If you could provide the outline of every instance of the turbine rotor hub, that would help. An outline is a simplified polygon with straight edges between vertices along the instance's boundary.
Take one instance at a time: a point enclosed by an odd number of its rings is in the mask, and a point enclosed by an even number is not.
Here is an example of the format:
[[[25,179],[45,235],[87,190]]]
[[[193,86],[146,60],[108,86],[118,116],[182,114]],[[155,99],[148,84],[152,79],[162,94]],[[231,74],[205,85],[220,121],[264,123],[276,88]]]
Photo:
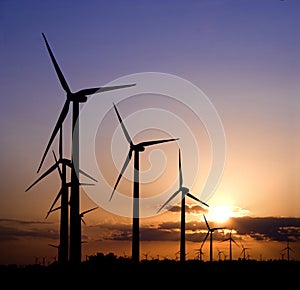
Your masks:
[[[185,187],[182,187],[181,189],[182,193],[186,195],[188,192],[189,194],[189,189]]]
[[[141,152],[145,151],[145,147],[138,144],[139,145],[132,145],[131,148],[134,152],[135,151]]]
[[[84,95],[80,93],[70,93],[72,94],[67,94],[67,99],[70,101],[76,102],[83,103],[87,101],[87,97]]]

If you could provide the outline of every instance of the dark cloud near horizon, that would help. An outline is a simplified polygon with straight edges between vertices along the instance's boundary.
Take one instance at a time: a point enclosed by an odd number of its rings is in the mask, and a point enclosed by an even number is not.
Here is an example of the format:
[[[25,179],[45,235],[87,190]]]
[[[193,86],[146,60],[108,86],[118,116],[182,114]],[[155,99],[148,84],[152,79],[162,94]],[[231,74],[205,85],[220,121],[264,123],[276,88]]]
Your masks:
[[[208,210],[200,205],[186,205],[185,208],[186,213],[193,213],[191,214],[204,213]],[[174,212],[176,213],[181,211],[181,206],[175,205],[176,206],[169,207],[168,210],[170,212]]]
[[[38,221],[32,221],[22,220],[16,219],[0,218],[0,223],[10,223],[25,224],[29,225],[34,224],[53,224],[52,222]]]
[[[256,217],[240,217],[238,218],[231,218],[229,222],[223,226],[227,229],[232,229],[236,231],[236,239],[242,239],[244,235],[249,236],[256,240],[286,241],[288,238],[291,242],[300,240],[300,218]],[[0,241],[18,240],[26,238],[41,238],[46,239],[59,240],[59,231],[51,223],[38,221],[26,221],[14,219],[0,219]],[[180,238],[180,221],[174,222],[163,222],[157,225],[143,226],[140,229],[142,241],[178,241]],[[92,226],[87,226],[88,229],[98,236],[97,239],[102,240],[131,240],[132,234],[132,228],[131,224],[116,224],[105,223]],[[202,242],[207,232],[206,224],[202,221],[190,221],[186,223],[186,241]],[[214,239],[220,241],[227,237],[223,232],[214,232]],[[84,235],[82,238],[89,239],[88,235]]]
[[[231,218],[229,222],[223,226],[228,230],[232,229],[236,231],[237,235],[236,239],[241,239],[245,234],[256,240],[262,240],[285,241],[288,239],[292,241],[300,240],[300,218],[285,218],[269,217],[263,218],[242,217],[238,218]],[[178,241],[180,238],[180,222],[165,222],[161,223],[156,226],[141,227],[141,241]],[[131,225],[119,224],[110,225],[110,224],[96,226],[100,229],[104,226],[111,233],[104,238],[107,240],[131,240]],[[201,242],[207,233],[207,228],[204,222],[194,221],[190,221],[186,223],[186,241]],[[221,241],[227,237],[224,233],[215,231],[213,235],[215,240]],[[212,227],[216,225],[211,225]]]
[[[59,239],[59,233],[57,229],[53,228],[48,226],[54,224],[50,222],[34,221],[30,221],[14,219],[6,219],[2,218],[0,221],[0,241],[15,241],[22,240],[25,238],[39,238],[55,240]],[[43,228],[42,225],[47,225],[47,228]]]
[[[242,217],[231,219],[231,227],[235,229],[239,235],[248,235],[257,240],[266,239],[277,241],[287,241],[287,239],[293,241],[300,240],[300,218],[271,217]]]

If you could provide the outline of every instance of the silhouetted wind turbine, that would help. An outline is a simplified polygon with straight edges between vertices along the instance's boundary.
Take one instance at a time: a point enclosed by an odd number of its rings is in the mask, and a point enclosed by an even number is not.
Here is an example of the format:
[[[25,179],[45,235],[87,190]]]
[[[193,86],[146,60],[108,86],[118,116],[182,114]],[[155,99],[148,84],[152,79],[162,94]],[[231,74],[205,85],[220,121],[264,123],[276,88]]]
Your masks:
[[[80,90],[76,92],[71,91],[55,58],[43,32],[42,34],[50,57],[62,87],[66,93],[66,100],[62,110],[49,140],[37,171],[39,172],[50,147],[53,141],[64,121],[68,113],[71,101],[73,103],[72,116],[72,158],[73,166],[71,170],[71,177],[70,218],[70,262],[77,264],[81,262],[81,221],[79,213],[80,208],[79,183],[77,173],[79,169],[79,108],[80,103],[85,103],[87,100],[87,96],[102,92],[134,86],[135,84],[122,85],[118,86],[103,87],[89,88]]]
[[[232,242],[236,244],[238,246],[239,246],[236,242],[232,237],[232,231],[230,231],[229,236],[229,237],[221,241],[222,242],[230,240],[229,241],[229,251],[230,261],[232,261]]]
[[[145,260],[148,260],[148,256],[150,251],[147,252],[142,255],[145,256]]]
[[[61,125],[60,130],[59,139],[59,162],[57,159],[53,150],[53,153],[55,161],[54,165],[52,166],[43,174],[29,187],[25,190],[27,191],[36,184],[51,173],[56,169],[58,170],[60,176],[61,182],[61,187],[59,192],[56,197],[54,202],[47,214],[46,217],[47,218],[57,200],[61,197],[61,204],[60,209],[61,207],[60,218],[60,249],[58,252],[58,263],[67,263],[68,261],[68,213],[68,188],[66,178],[66,165],[72,166],[63,161],[63,156],[62,131],[62,127]],[[62,169],[60,169],[59,164],[62,164]]]
[[[223,227],[218,227],[210,228],[210,227],[208,223],[204,214],[203,214],[206,225],[208,229],[207,233],[202,243],[201,248],[202,248],[208,236],[210,236],[210,262],[212,262],[213,258],[213,233],[214,231],[224,229]]]
[[[98,208],[98,206],[93,208],[92,208],[85,211],[81,213],[80,212],[81,221],[85,224],[86,224],[83,218],[85,214],[94,210]]]
[[[140,243],[139,222],[139,153],[145,151],[146,147],[167,142],[178,140],[179,138],[166,139],[160,140],[141,142],[137,144],[134,144],[126,128],[116,107],[115,104],[113,104],[124,134],[130,146],[129,152],[115,184],[114,188],[110,197],[110,201],[113,196],[121,178],[129,163],[132,157],[133,152],[134,154],[134,174],[133,197],[133,213],[132,236],[132,258],[133,262],[139,262],[140,258],[140,248],[139,241]]]
[[[63,152],[62,129],[61,125],[60,130],[59,139],[59,157],[58,161],[55,154],[53,150],[53,154],[55,163],[47,170],[34,182],[24,191],[28,191],[30,189],[40,181],[57,169],[61,180],[61,187],[50,208],[47,214],[46,219],[50,213],[60,208],[60,251],[58,257],[58,263],[64,263],[68,262],[69,248],[69,242],[68,240],[69,236],[68,232],[69,220],[68,216],[69,214],[68,206],[69,204],[69,195],[68,188],[70,187],[70,183],[67,183],[67,175],[66,168],[68,167],[72,169],[73,167],[72,161],[63,157]],[[79,170],[80,173],[96,182],[97,180],[82,170]],[[60,197],[61,199],[61,205],[53,210],[53,208]],[[63,166],[60,169],[60,163]]]
[[[58,249],[57,250],[57,255],[59,258],[61,254],[60,253],[61,249],[60,245],[56,245],[48,243],[50,244],[47,244],[51,247]],[[56,259],[55,260],[56,262]]]
[[[287,240],[287,248],[286,246],[283,250],[282,248],[282,252],[286,251],[287,253],[287,261],[291,260],[290,259],[290,251],[295,252],[293,250],[289,245],[289,240]]]
[[[245,247],[244,246],[241,242],[242,250],[240,254],[240,256],[243,255],[243,260],[246,260],[246,251],[251,248]]]
[[[196,249],[197,254],[198,252],[198,257],[200,261],[202,261],[202,257],[205,255],[203,251],[202,250],[202,246],[200,249]]]
[[[224,252],[218,249],[217,248],[218,254],[217,253],[218,257],[219,262],[220,261],[223,260],[221,258],[222,253],[225,258],[225,256]]]
[[[160,208],[157,212],[159,212],[174,198],[181,192],[182,197],[181,198],[181,227],[180,232],[181,230],[180,236],[181,234],[180,243],[180,261],[183,262],[185,261],[185,250],[186,252],[185,245],[185,196],[187,196],[209,207],[210,206],[193,195],[191,194],[189,189],[185,187],[183,187],[183,177],[181,165],[181,153],[179,148],[179,188]]]

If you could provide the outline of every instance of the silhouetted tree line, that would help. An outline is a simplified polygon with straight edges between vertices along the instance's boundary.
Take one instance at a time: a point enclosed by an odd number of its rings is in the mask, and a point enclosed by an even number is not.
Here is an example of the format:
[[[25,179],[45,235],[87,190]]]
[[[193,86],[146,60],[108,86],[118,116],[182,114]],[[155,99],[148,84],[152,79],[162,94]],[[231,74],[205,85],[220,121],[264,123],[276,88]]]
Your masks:
[[[127,287],[137,286],[140,289],[144,288],[148,289],[154,287],[157,289],[167,286],[177,287],[181,283],[188,286],[210,285],[211,282],[214,287],[217,285],[223,286],[229,283],[247,283],[254,288],[260,288],[262,285],[270,287],[272,285],[277,286],[284,285],[286,290],[287,285],[299,285],[298,276],[300,273],[300,261],[272,260],[265,261],[249,260],[237,260],[231,261],[227,260],[215,261],[187,260],[183,262],[170,259],[143,259],[138,263],[134,263],[130,257],[117,256],[113,253],[98,253],[95,255],[88,256],[86,260],[75,266],[71,264],[65,265],[61,265],[56,261],[46,266],[34,264],[25,266],[9,265],[4,265],[0,266],[0,273],[3,283],[7,280],[10,287],[21,285],[33,288],[39,286],[39,288],[71,286],[98,286],[100,290],[106,285],[113,289],[118,286]],[[45,283],[45,287],[37,282]],[[231,288],[237,286],[231,285]]]

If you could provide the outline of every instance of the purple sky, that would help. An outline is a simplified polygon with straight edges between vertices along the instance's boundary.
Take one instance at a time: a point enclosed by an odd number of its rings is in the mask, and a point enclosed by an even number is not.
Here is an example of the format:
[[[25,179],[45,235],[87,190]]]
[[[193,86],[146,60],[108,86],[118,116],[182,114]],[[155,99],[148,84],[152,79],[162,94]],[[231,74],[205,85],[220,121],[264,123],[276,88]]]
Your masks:
[[[53,198],[52,190],[57,191],[57,175],[30,193],[23,192],[37,176],[36,171],[49,137],[65,99],[65,95],[59,83],[42,38],[44,31],[72,91],[88,87],[101,86],[125,75],[143,72],[161,72],[176,75],[193,83],[206,93],[220,115],[226,135],[228,155],[223,180],[216,194],[221,203],[230,200],[229,205],[238,206],[255,216],[300,217],[299,198],[300,185],[298,175],[300,167],[299,109],[300,75],[300,2],[296,0],[208,1],[98,1],[79,2],[68,1],[5,1],[0,2],[0,60],[0,90],[2,103],[0,109],[0,160],[1,168],[0,197],[0,219],[41,220]],[[120,153],[125,158],[127,148]],[[191,156],[187,154],[185,165]],[[53,160],[49,157],[48,164]]]

